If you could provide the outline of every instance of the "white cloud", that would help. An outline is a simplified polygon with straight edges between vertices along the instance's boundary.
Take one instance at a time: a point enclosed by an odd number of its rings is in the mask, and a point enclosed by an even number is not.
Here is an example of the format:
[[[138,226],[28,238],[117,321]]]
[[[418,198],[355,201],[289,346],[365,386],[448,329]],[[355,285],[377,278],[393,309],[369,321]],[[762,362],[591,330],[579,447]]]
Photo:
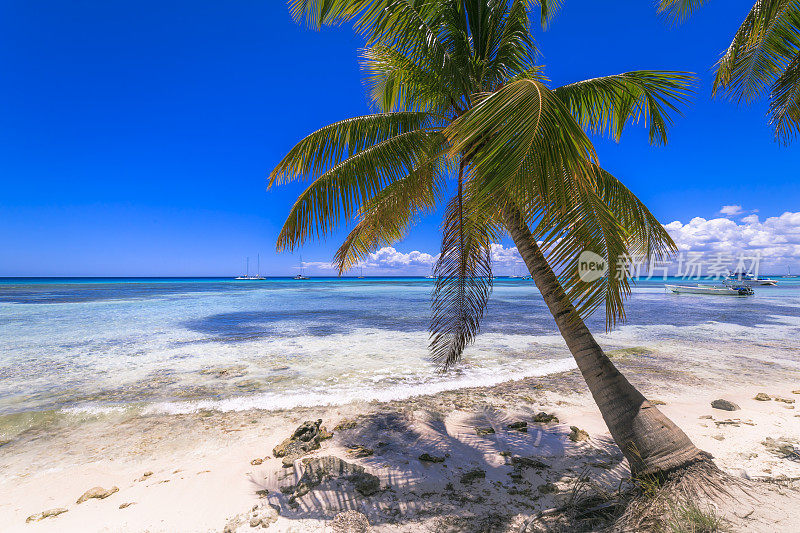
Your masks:
[[[742,205],[725,205],[720,209],[719,213],[728,216],[735,216],[743,213]]]
[[[355,267],[365,269],[365,275],[428,275],[439,256],[416,250],[408,252],[402,252],[393,247],[384,247],[372,253],[367,259]],[[500,244],[492,244],[492,251],[493,266],[496,273],[501,275],[510,274],[523,267],[522,260],[515,246],[507,248]],[[335,267],[331,262],[305,261],[302,266],[310,271],[326,275],[335,275]]]
[[[523,264],[522,259],[516,247],[505,248],[502,244],[492,244],[492,260],[495,267],[501,266],[510,267],[519,266]]]
[[[800,260],[800,212],[786,212],[776,217],[769,217],[762,221],[754,214],[743,217],[739,223],[728,218],[716,218],[708,220],[700,217],[694,218],[685,224],[677,221],[664,225],[682,252],[700,252],[712,254],[744,254],[749,255],[760,254],[762,259],[760,271],[764,272],[772,268],[783,273],[784,265],[794,263]]]
[[[736,256],[760,254],[761,259],[760,272],[784,273],[786,266],[800,263],[800,212],[786,212],[776,217],[769,217],[761,221],[755,210],[738,222],[726,217],[708,219],[696,217],[685,223],[674,221],[664,226],[675,241],[681,253],[698,252],[715,256],[719,254]],[[428,275],[438,256],[417,250],[402,252],[393,247],[383,247],[370,255],[360,266],[364,268],[366,275]],[[498,275],[521,274],[526,273],[525,267],[516,247],[506,247],[501,244],[492,244],[493,271]],[[335,269],[330,262],[305,262],[304,266],[314,272],[326,275],[335,275]]]
[[[366,268],[395,269],[423,268],[429,270],[436,260],[436,256],[415,250],[407,253],[400,252],[393,247],[383,247],[375,252],[371,253],[368,259],[360,265]]]

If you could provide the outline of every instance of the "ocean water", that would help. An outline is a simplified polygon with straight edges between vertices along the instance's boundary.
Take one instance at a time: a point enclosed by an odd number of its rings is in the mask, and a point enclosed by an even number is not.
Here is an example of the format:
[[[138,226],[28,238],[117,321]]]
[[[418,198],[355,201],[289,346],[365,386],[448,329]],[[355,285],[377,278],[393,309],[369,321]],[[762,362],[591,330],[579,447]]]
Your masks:
[[[428,325],[432,280],[416,278],[346,279],[321,278],[303,281],[280,279],[237,281],[226,279],[0,279],[0,419],[17,420],[31,413],[73,413],[135,408],[143,412],[183,413],[199,409],[276,409],[374,399],[383,400],[552,373],[575,367],[533,282],[517,279],[497,279],[480,337],[466,352],[463,364],[444,374],[427,359]],[[721,357],[777,362],[789,368],[800,368],[800,278],[782,279],[777,287],[756,288],[756,296],[746,298],[666,294],[662,281],[639,281],[627,302],[627,323],[598,336],[603,347],[653,346],[686,354],[686,358]],[[588,320],[594,331],[603,331],[602,315]]]

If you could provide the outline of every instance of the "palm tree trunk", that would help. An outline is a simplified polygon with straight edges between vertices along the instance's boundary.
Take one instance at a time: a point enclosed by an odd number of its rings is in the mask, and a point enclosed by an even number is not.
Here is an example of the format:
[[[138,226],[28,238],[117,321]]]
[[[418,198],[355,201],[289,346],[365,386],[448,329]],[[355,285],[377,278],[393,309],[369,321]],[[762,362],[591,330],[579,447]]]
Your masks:
[[[629,462],[632,475],[655,474],[683,467],[709,455],[695,447],[686,434],[649,402],[619,371],[604,353],[577,312],[540,249],[519,211],[512,207],[508,207],[503,210],[504,223],[533,278],[583,376],[612,436]]]

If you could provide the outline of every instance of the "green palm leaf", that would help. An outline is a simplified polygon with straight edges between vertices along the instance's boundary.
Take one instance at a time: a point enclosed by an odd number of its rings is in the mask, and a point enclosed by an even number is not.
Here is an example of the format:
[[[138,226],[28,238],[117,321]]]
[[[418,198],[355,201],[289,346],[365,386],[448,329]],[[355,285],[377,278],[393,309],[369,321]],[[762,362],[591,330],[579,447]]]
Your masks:
[[[432,126],[436,122],[436,117],[424,112],[397,112],[361,116],[340,121],[324,127],[309,135],[292,148],[271,173],[269,177],[269,187],[286,183],[299,178],[318,177],[350,157],[370,147],[402,134]]]
[[[441,251],[434,269],[436,282],[432,298],[432,316],[430,326],[430,348],[432,359],[445,370],[460,360],[465,347],[472,342],[479,331],[481,321],[492,289],[491,244],[497,240],[496,225],[480,201],[460,192],[449,203],[444,217]]]
[[[664,14],[677,22],[682,22],[691,15],[699,8],[710,1],[708,0],[660,0],[658,7],[658,11],[660,14]]]
[[[683,72],[661,71],[635,71],[616,75],[596,78],[558,87],[554,91],[557,96],[562,99],[581,126],[596,134],[607,134],[617,142],[620,138],[625,125],[641,121],[649,125],[650,143],[661,144],[667,143],[667,128],[673,121],[671,112],[680,114],[679,105],[688,103],[688,97],[696,80],[694,74]]]
[[[407,176],[388,185],[361,209],[358,222],[337,251],[334,257],[334,262],[340,275],[363,260],[380,247],[392,245],[406,236],[408,229],[414,222],[418,215],[431,212],[442,195],[448,170],[447,162],[444,158],[431,155],[429,161],[411,172]]]
[[[800,54],[799,52],[772,86],[770,96],[770,105],[769,112],[771,116],[770,124],[774,126],[776,139],[788,142],[800,131]]]
[[[292,249],[312,237],[319,238],[333,231],[341,222],[349,219],[363,206],[389,184],[407,175],[409,171],[425,163],[434,146],[440,142],[441,133],[424,130],[415,130],[392,137],[359,152],[331,168],[315,180],[297,199],[278,237],[278,249]]]

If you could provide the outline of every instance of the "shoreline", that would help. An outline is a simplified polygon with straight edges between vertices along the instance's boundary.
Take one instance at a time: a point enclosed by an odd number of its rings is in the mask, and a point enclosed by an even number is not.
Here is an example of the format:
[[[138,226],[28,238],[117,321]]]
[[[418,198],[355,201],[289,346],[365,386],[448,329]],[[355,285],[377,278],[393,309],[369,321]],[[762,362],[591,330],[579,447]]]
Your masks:
[[[0,448],[0,465],[5,473],[0,485],[0,516],[8,531],[86,531],[85,523],[98,524],[96,531],[221,531],[230,520],[254,508],[271,504],[282,508],[271,530],[321,531],[338,511],[353,507],[366,514],[376,531],[414,531],[452,522],[455,531],[470,531],[476,516],[493,516],[510,527],[558,504],[585,469],[593,483],[612,491],[627,477],[627,468],[576,370],[485,386],[457,389],[386,402],[355,402],[337,406],[296,408],[285,410],[204,411],[123,418],[109,417],[70,426],[28,432]],[[800,435],[800,410],[792,403],[753,400],[759,391],[788,400],[800,400],[800,372],[770,364],[765,371],[740,372],[738,385],[719,385],[732,377],[724,364],[697,376],[676,356],[622,352],[613,356],[616,364],[649,399],[666,403],[658,406],[728,473],[749,478],[800,478],[800,463],[781,456],[763,442],[786,443]],[[308,457],[336,456],[381,478],[381,493],[367,498],[344,488],[321,487],[300,499],[296,509],[289,506],[287,496],[280,491],[301,468],[285,469],[271,451],[304,421],[321,419],[334,436]],[[81,494],[95,486],[120,489],[107,498],[74,503]],[[534,458],[548,465],[544,470],[521,470],[509,462],[512,457]],[[709,402],[720,397],[741,405],[740,411],[729,412],[712,409]],[[52,508],[67,508],[66,513],[27,524],[25,518]],[[531,421],[539,411],[555,415],[560,423],[538,424]],[[590,439],[574,442],[568,439],[571,425],[587,432]],[[486,476],[470,483],[461,483],[464,473],[482,469]],[[426,464],[418,460],[422,452],[446,459],[440,464]],[[515,421],[527,421],[528,433],[507,429]],[[351,449],[360,446],[373,452],[357,458]],[[494,434],[478,436],[476,428],[493,427]],[[333,429],[345,419],[354,425],[348,429]],[[498,507],[508,512],[497,518]]]

